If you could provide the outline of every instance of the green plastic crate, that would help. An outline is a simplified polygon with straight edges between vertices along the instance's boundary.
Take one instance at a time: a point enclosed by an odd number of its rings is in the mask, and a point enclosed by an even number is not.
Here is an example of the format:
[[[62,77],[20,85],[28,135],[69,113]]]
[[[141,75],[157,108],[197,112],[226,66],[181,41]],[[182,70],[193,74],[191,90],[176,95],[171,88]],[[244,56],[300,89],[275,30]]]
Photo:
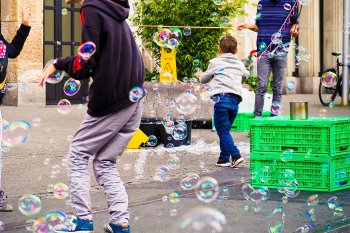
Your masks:
[[[293,149],[295,153],[306,154],[304,153],[321,154],[329,156],[334,156],[340,153],[346,152],[350,152],[350,117],[320,118],[311,118],[308,120],[290,120],[289,118],[277,117],[279,118],[259,119],[253,119],[251,123],[250,146],[251,152],[277,152],[279,153],[287,149]]]
[[[281,161],[279,153],[252,153],[250,159],[250,179],[253,187],[284,188],[280,181],[284,180],[283,175],[286,170],[290,170],[294,172],[296,180],[298,184],[298,190],[320,191],[330,192],[350,188],[350,153],[344,153],[335,157],[329,157],[322,155],[312,155],[307,158],[297,155],[290,161],[286,162]]]
[[[250,129],[250,120],[253,119],[254,119],[254,113],[238,113],[236,118],[231,128],[231,131],[246,132],[248,132]],[[262,115],[262,117],[267,118],[265,117],[270,117],[270,112],[263,112]],[[212,122],[212,129],[215,130],[214,121],[213,119]]]

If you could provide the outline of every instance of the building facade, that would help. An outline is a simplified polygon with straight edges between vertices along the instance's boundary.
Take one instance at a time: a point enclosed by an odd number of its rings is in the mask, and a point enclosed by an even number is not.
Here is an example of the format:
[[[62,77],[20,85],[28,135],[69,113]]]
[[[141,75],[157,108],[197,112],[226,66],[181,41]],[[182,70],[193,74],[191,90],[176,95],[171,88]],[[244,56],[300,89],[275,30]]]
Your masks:
[[[82,87],[79,93],[72,97],[65,96],[62,89],[64,81],[56,85],[47,85],[44,89],[38,87],[37,82],[44,65],[50,60],[57,57],[74,55],[79,47],[81,27],[78,4],[67,5],[61,0],[1,0],[1,32],[9,41],[13,38],[21,22],[21,8],[23,4],[32,14],[31,24],[32,28],[31,32],[20,56],[9,63],[7,82],[18,83],[18,88],[8,93],[5,99],[5,104],[14,106],[35,104],[36,105],[56,104],[62,98],[68,99],[73,103],[81,103],[87,95],[88,81],[82,83]],[[317,93],[319,81],[318,77],[323,70],[332,66],[336,60],[329,54],[333,51],[341,51],[343,34],[343,0],[314,0],[307,6],[303,7],[300,18],[300,34],[297,44],[309,49],[311,56],[310,61],[296,68],[294,58],[294,52],[290,51],[287,72],[287,79],[294,80],[298,83],[296,93]],[[234,31],[240,43],[240,54],[242,58],[248,55],[251,50],[255,49],[256,33],[248,33],[240,34]],[[245,22],[250,23],[254,20],[256,9],[252,6],[246,6],[248,16],[234,20],[237,24]]]

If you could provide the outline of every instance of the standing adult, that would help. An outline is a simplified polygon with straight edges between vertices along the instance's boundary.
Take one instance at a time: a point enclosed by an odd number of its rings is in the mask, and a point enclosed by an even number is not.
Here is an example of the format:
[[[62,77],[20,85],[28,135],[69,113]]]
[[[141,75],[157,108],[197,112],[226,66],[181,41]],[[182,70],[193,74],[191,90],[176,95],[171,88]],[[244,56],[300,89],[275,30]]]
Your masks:
[[[258,4],[256,23],[252,25],[244,24],[239,26],[238,30],[248,29],[258,33],[257,37],[258,59],[257,69],[258,71],[258,87],[256,93],[254,113],[255,117],[261,117],[264,105],[264,97],[267,91],[270,75],[272,70],[273,78],[273,104],[271,108],[271,116],[275,116],[278,115],[281,105],[283,84],[287,62],[287,55],[291,38],[294,38],[298,36],[298,4],[296,0],[260,0]]]
[[[66,3],[81,3],[82,43],[91,42],[97,47],[95,53],[88,59],[84,59],[80,56],[76,56],[56,59],[53,64],[46,68],[39,82],[40,87],[44,85],[48,77],[57,70],[65,70],[73,79],[88,79],[92,76],[93,82],[89,91],[88,111],[72,141],[68,157],[68,165],[70,184],[71,188],[70,193],[71,203],[75,212],[76,218],[72,227],[68,232],[87,233],[94,233],[92,207],[90,193],[90,174],[88,164],[91,157],[93,161],[93,169],[98,183],[104,188],[110,215],[109,223],[105,225],[104,231],[110,233],[130,233],[129,223],[128,196],[115,164],[124,151],[131,138],[139,127],[143,106],[143,101],[134,102],[129,99],[130,90],[134,87],[142,88],[145,76],[144,64],[138,47],[126,21],[129,15],[129,5],[127,0],[65,0]]]

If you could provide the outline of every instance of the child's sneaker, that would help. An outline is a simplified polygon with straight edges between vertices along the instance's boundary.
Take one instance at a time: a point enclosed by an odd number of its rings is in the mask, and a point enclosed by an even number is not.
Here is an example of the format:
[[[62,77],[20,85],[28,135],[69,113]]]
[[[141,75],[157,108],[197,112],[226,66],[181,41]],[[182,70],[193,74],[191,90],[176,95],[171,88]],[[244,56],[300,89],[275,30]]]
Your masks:
[[[231,167],[234,168],[238,166],[239,165],[244,162],[244,158],[242,157],[232,157],[232,162]]]
[[[1,189],[0,191],[0,212],[11,212],[13,211],[13,207],[8,203],[7,202],[7,197],[3,191]]]
[[[104,231],[107,233],[128,233],[132,232],[130,230],[130,226],[126,224],[124,225],[118,225],[109,223],[104,226]]]
[[[219,158],[218,163],[217,161],[216,166],[224,167],[228,167],[231,166],[230,161],[228,160],[224,160]]]
[[[94,233],[93,221],[91,220],[82,219],[78,218],[73,218],[70,224],[68,232],[82,233]],[[66,232],[68,231],[55,231],[58,233],[62,232]]]

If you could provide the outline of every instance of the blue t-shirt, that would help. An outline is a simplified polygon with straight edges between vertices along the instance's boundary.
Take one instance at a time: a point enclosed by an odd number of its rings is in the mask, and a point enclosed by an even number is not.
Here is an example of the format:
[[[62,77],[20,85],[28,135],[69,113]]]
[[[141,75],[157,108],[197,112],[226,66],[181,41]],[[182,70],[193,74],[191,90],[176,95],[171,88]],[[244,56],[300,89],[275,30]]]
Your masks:
[[[258,4],[257,15],[256,20],[256,24],[259,28],[257,39],[257,45],[258,53],[260,54],[266,51],[266,53],[274,51],[276,47],[280,45],[284,45],[290,42],[291,38],[290,30],[292,25],[298,23],[298,4],[296,0],[260,0]]]

